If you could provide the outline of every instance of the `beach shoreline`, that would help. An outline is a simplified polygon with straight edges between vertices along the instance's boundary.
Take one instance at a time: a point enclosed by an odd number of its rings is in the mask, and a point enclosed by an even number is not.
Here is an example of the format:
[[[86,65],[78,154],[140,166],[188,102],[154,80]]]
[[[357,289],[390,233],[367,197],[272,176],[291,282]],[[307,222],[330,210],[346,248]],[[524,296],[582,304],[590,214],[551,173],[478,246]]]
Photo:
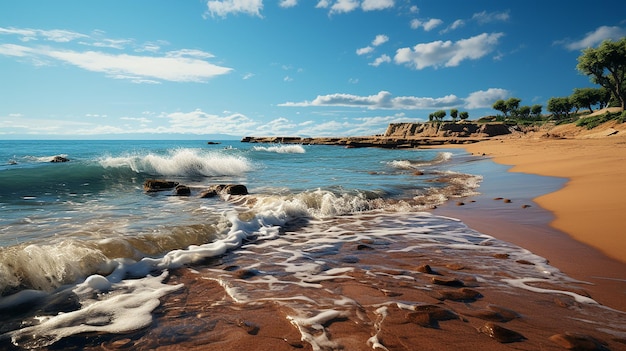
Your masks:
[[[626,143],[626,134],[602,137],[589,137],[585,135],[573,138],[555,139],[540,137],[520,137],[498,138],[473,144],[445,146],[449,148],[461,148],[478,157],[486,157],[499,164],[510,166],[508,172],[564,178],[564,186],[537,196],[531,192],[535,185],[530,182],[526,185],[529,190],[530,197],[519,196],[508,204],[494,199],[507,198],[506,189],[490,190],[481,185],[481,194],[477,199],[467,198],[461,206],[452,202],[434,211],[435,213],[458,218],[474,229],[520,246],[548,259],[550,263],[575,279],[591,283],[588,289],[593,297],[613,308],[626,311],[626,241],[622,237],[626,231],[626,223],[618,215],[626,210],[626,204],[622,203],[619,194],[626,194],[626,187],[621,179],[626,173],[626,164],[618,146]],[[531,204],[528,208],[522,209],[523,204]]]

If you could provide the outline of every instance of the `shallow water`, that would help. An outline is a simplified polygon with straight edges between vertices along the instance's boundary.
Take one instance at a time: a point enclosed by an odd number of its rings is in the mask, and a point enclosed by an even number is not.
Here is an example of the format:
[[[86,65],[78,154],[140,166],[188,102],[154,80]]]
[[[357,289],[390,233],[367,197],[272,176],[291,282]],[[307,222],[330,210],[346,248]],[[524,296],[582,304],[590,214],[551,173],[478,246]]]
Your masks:
[[[218,283],[228,299],[243,308],[270,301],[291,312],[285,317],[308,347],[327,350],[340,346],[322,327],[334,318],[357,320],[355,300],[331,290],[324,284],[351,281],[362,275],[370,278],[393,276],[394,280],[410,282],[413,289],[434,293],[438,290],[415,279],[415,267],[398,267],[395,257],[446,261],[455,256],[474,269],[469,280],[491,287],[513,292],[529,290],[569,296],[578,303],[596,305],[593,300],[574,292],[562,293],[559,289],[530,287],[535,279],[557,286],[573,282],[541,258],[525,250],[474,231],[459,221],[422,212],[451,199],[477,193],[486,162],[459,151],[417,150],[348,149],[332,146],[282,145],[256,145],[229,141],[219,145],[207,145],[199,141],[21,142],[1,142],[0,182],[11,185],[0,189],[0,308],[5,312],[0,343],[20,348],[53,347],[67,341],[76,346],[76,334],[125,335],[156,328],[152,318],[159,313],[160,302],[190,289],[193,279],[179,278],[181,269],[192,269],[200,278]],[[144,193],[142,181],[153,178],[169,179],[192,187],[191,197],[172,196],[171,192]],[[201,199],[197,195],[210,184],[245,184],[251,195]],[[378,308],[404,302],[392,299],[376,302]],[[55,154],[71,159],[65,163],[48,163]],[[220,306],[222,300],[207,298],[206,306]],[[174,345],[195,339],[192,334],[177,340]],[[507,280],[486,272],[507,272]],[[381,342],[362,340],[362,345],[373,347]],[[493,259],[500,254],[508,259]]]

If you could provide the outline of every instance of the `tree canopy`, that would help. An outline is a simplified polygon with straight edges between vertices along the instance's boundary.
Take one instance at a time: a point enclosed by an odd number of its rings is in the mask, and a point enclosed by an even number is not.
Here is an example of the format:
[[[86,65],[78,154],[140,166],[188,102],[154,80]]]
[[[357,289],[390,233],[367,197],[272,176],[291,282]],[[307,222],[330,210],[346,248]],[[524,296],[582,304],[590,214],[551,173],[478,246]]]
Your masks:
[[[626,36],[617,41],[606,40],[597,48],[586,48],[578,58],[577,69],[582,73],[589,76],[592,82],[600,85],[610,91],[614,98],[618,100],[623,112],[626,101]]]

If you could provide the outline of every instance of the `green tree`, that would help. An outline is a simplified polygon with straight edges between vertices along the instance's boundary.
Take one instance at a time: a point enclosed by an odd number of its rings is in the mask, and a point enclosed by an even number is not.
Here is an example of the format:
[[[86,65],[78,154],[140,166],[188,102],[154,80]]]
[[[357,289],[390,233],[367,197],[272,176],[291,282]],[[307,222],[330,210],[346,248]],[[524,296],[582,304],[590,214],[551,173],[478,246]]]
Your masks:
[[[606,40],[599,45],[598,48],[588,48],[582,51],[582,53],[578,58],[577,69],[582,73],[590,77],[592,82],[600,85],[610,91],[612,95],[620,104],[623,112],[626,104],[626,36],[617,41]]]
[[[446,114],[447,114],[445,110],[438,110],[433,113],[434,118],[439,121],[443,120],[444,117],[445,119]]]
[[[458,110],[456,109],[451,109],[450,112],[450,116],[452,117],[453,121],[457,121],[456,120],[458,117]]]
[[[600,103],[602,99],[602,90],[598,88],[576,88],[570,98],[572,102],[576,108],[588,108],[590,113],[593,113],[593,109],[592,106]]]
[[[434,119],[434,113],[430,113],[428,117],[430,122],[432,122]]]
[[[508,115],[509,110],[507,105],[505,101],[501,99],[502,100],[497,100],[492,106],[493,109],[498,111],[502,112],[505,117],[509,116]]]
[[[548,100],[547,110],[555,115],[557,119],[566,118],[569,116],[569,112],[573,109],[573,104],[568,97],[553,97]]]
[[[513,98],[510,98],[505,102],[508,112],[515,116],[518,114],[519,105],[521,101],[521,99],[512,97]]]
[[[466,111],[462,111],[461,113],[460,111],[459,118],[463,121],[464,121],[468,119],[469,117],[469,113]]]
[[[517,111],[517,113],[518,117],[522,118],[527,119],[530,117],[531,113],[531,107],[529,106],[521,106]]]
[[[542,105],[538,104],[531,106],[531,115],[535,118],[539,118],[542,112]]]

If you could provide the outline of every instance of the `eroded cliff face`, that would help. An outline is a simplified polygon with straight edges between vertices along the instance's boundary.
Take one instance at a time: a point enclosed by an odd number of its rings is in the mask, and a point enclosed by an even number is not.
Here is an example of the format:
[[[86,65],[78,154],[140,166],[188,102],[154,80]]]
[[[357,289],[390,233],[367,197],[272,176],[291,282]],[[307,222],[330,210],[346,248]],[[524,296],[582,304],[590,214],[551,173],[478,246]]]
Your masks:
[[[504,124],[498,123],[488,123],[484,124],[468,123],[458,123],[448,122],[438,123],[393,123],[389,125],[383,137],[404,138],[426,137],[430,138],[435,137],[489,137],[508,134],[511,133],[510,127]]]

